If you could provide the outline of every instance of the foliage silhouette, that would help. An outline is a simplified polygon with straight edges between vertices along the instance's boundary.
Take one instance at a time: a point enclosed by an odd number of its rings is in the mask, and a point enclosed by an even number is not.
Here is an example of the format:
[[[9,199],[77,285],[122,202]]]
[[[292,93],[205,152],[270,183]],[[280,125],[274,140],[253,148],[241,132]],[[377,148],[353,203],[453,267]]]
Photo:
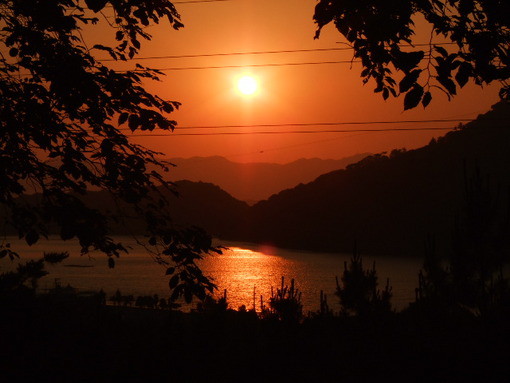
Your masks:
[[[2,307],[12,307],[0,316],[3,346],[0,350],[0,364],[8,381],[39,379],[43,376],[60,376],[69,381],[77,376],[93,380],[99,375],[114,381],[121,379],[156,380],[171,371],[173,379],[188,381],[238,382],[241,375],[247,381],[295,382],[300,381],[372,381],[384,377],[384,381],[504,381],[508,376],[507,360],[509,353],[508,313],[491,318],[475,318],[462,313],[458,316],[423,316],[404,311],[393,315],[361,316],[311,315],[300,323],[275,319],[275,316],[257,316],[254,311],[231,310],[213,300],[210,309],[186,313],[170,311],[156,296],[145,296],[151,301],[152,309],[105,306],[104,293],[82,295],[74,289],[57,285],[50,292],[34,296],[20,305],[20,300],[11,301],[12,306],[7,306],[1,301]],[[299,295],[295,288],[295,293],[280,295],[286,297]],[[293,291],[284,284],[280,291]],[[119,291],[117,297],[126,296]]]
[[[464,167],[465,192],[463,209],[457,214],[453,231],[453,247],[447,259],[443,260],[436,255],[433,240],[428,241],[424,270],[420,272],[417,299],[449,310],[459,305],[479,314],[484,315],[508,305],[510,298],[510,286],[509,279],[503,275],[503,268],[510,263],[510,254],[508,248],[508,243],[510,236],[510,198],[502,202],[499,197],[498,188],[490,183],[488,177],[483,177],[477,166],[470,175]]]
[[[448,273],[446,269],[443,267],[441,258],[437,255],[435,241],[433,236],[429,234],[425,244],[425,255],[423,267],[418,276],[418,286],[416,289],[416,301],[422,301],[426,298],[433,305],[437,307],[439,306],[445,308],[452,305],[451,299],[451,294],[447,293],[449,289]]]
[[[301,293],[296,287],[295,289],[294,279],[291,279],[290,287],[285,284],[283,275],[281,281],[281,287],[276,289],[276,295],[271,288],[271,295],[269,302],[270,311],[279,319],[285,322],[289,322],[298,323],[302,318],[302,312]],[[261,308],[263,311],[263,304]]]
[[[45,269],[46,263],[54,265],[63,261],[68,256],[67,252],[58,253],[54,252],[52,253],[45,253],[42,258],[35,260],[31,260],[23,263],[19,263],[15,271],[0,273],[0,299],[4,304],[13,300],[34,298],[37,291],[39,280],[44,276],[48,275],[48,271]]]
[[[318,27],[314,37],[318,38],[323,27],[332,22],[354,50],[354,58],[360,60],[363,67],[361,74],[364,84],[373,78],[376,84],[375,92],[381,93],[383,98],[404,96],[404,109],[411,109],[421,104],[425,107],[433,100],[431,91],[434,87],[445,93],[449,99],[470,81],[481,86],[497,81],[501,83],[500,97],[510,100],[510,61],[509,57],[510,37],[510,4],[504,0],[428,0],[396,1],[367,0],[362,2],[338,0],[320,0],[315,9],[314,19]],[[431,27],[429,45],[423,50],[412,44],[417,19],[424,19]],[[439,44],[445,40],[453,43],[446,48]],[[402,72],[401,76],[395,76],[395,72]]]
[[[391,312],[391,305],[392,289],[388,281],[383,291],[378,290],[378,278],[374,263],[372,269],[364,270],[363,265],[362,258],[359,253],[356,246],[355,247],[349,265],[345,261],[343,274],[341,278],[341,285],[337,277],[336,280],[337,285],[336,294],[340,299],[343,314],[363,315],[378,314]]]
[[[330,317],[333,315],[333,311],[329,306],[328,302],[327,301],[327,295],[321,289],[320,294],[320,306],[319,310],[316,314],[320,317]]]
[[[43,258],[46,263],[53,264],[57,264],[63,261],[68,258],[69,258],[69,253],[66,251],[62,252],[44,252],[43,254]]]
[[[201,302],[197,302],[197,312],[203,312],[215,314],[227,312],[229,306],[227,296],[227,290],[225,289],[222,296],[216,299],[212,295],[207,295],[205,299]]]
[[[7,223],[31,246],[57,227],[62,240],[78,238],[83,254],[92,249],[106,253],[110,268],[115,265],[114,258],[127,251],[124,246],[109,236],[112,222],[122,219],[122,213],[112,206],[108,214],[87,206],[82,198],[91,188],[106,190],[118,201],[131,204],[146,223],[145,235],[150,239],[145,244],[159,263],[169,266],[167,274],[178,279],[172,279],[173,299],[184,297],[188,302],[194,296],[203,297],[215,287],[201,272],[195,262],[206,253],[220,251],[212,246],[210,237],[203,230],[174,226],[167,210],[168,203],[158,186],[173,191],[172,185],[164,180],[160,172],[168,170],[168,164],[157,159],[158,154],[130,141],[119,126],[126,126],[129,131],[162,129],[170,132],[177,124],[167,116],[178,107],[179,103],[163,99],[143,89],[143,82],[159,79],[162,73],[137,64],[136,69],[122,72],[113,69],[96,57],[107,54],[116,61],[134,58],[141,48],[140,41],[152,39],[145,28],[166,19],[174,30],[183,27],[174,5],[167,0],[143,1],[74,0],[34,1],[8,0],[0,8],[0,23],[3,27],[0,39],[0,57],[0,186],[0,203],[7,215]],[[111,32],[114,42],[110,46],[99,44],[89,47],[85,37],[89,30],[103,27]],[[0,257],[18,257],[15,250],[8,246],[0,248]],[[23,196],[30,193],[40,193],[41,199],[37,203]],[[114,14],[111,19],[105,12]]]

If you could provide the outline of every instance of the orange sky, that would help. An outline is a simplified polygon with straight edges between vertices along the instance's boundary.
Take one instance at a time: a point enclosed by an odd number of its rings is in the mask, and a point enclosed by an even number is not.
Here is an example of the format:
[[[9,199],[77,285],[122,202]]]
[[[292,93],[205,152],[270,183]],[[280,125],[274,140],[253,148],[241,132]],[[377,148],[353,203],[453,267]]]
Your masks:
[[[264,55],[152,60],[142,60],[141,64],[156,68],[238,65],[246,65],[246,68],[233,68],[167,71],[164,82],[147,84],[149,89],[165,98],[182,102],[182,108],[171,116],[184,128],[177,129],[176,133],[186,132],[185,126],[268,124],[460,118],[473,118],[486,111],[498,100],[498,85],[483,89],[468,85],[449,103],[445,95],[438,93],[426,111],[421,107],[403,113],[403,99],[385,101],[373,92],[373,83],[363,86],[359,76],[359,65],[331,64],[248,68],[255,64],[350,60],[353,54],[349,51],[331,52],[285,53]],[[149,28],[154,40],[144,45],[140,56],[152,56],[326,48],[340,47],[341,35],[331,26],[325,27],[319,40],[313,40],[315,29],[312,18],[316,0],[231,0],[222,2],[190,4],[176,4],[186,28],[176,32],[165,24]],[[136,142],[165,153],[170,157],[183,157],[221,155],[238,162],[287,162],[304,157],[339,158],[362,152],[379,152],[405,147],[409,149],[424,145],[441,132],[420,132],[358,133],[354,132],[341,134],[222,135],[153,137],[136,137]],[[243,96],[236,89],[235,82],[242,74],[251,74],[259,80],[259,91],[253,96]],[[214,132],[300,130],[294,127],[223,129]],[[351,126],[351,128],[386,128],[390,125]],[[212,129],[202,129],[193,133],[211,133]],[[415,42],[426,42],[426,37],[417,36]],[[446,125],[437,123],[419,126],[433,127]],[[323,127],[307,127],[306,131]],[[414,127],[410,124],[397,127]]]

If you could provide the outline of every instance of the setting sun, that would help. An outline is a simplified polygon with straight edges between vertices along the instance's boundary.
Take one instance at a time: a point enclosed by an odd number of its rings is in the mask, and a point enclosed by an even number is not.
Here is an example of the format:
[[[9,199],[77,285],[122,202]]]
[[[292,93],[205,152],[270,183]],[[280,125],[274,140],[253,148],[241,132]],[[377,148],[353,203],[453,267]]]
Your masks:
[[[241,93],[246,95],[250,95],[254,94],[257,90],[258,86],[257,82],[253,77],[249,76],[243,76],[238,80],[237,85],[238,89]]]

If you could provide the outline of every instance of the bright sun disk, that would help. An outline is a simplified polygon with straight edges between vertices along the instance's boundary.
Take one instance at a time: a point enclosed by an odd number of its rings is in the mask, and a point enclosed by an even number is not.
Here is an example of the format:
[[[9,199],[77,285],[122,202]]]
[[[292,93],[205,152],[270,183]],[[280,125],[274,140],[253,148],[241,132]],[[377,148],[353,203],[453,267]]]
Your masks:
[[[249,76],[242,76],[238,81],[237,86],[240,92],[246,95],[250,95],[256,92],[257,88],[257,82],[253,77]]]

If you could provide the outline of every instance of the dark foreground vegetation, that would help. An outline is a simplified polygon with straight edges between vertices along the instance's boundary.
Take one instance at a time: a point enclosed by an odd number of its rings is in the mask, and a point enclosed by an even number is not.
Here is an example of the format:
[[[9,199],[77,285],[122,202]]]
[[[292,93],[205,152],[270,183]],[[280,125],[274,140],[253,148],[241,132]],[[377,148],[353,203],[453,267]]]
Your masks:
[[[178,382],[206,381],[211,382],[294,381],[298,382],[361,381],[376,380],[380,381],[431,382],[465,381],[502,382],[508,377],[508,365],[510,333],[507,314],[479,319],[463,311],[437,312],[415,307],[397,314],[361,317],[315,315],[298,323],[281,321],[276,318],[260,319],[255,313],[228,310],[185,313],[174,311],[127,308],[102,305],[90,298],[78,297],[68,299],[55,295],[19,301],[1,316],[2,347],[0,358],[5,381],[22,381],[54,378],[68,381],[75,378],[97,381],[131,378],[147,380],[161,379]]]
[[[20,303],[1,318],[2,332],[2,376],[8,381],[46,380],[52,378],[62,381],[78,378],[91,381],[118,380],[126,378],[148,381],[158,379],[173,382],[248,382],[261,381],[272,382],[389,381],[418,382],[478,381],[483,382],[503,382],[508,376],[509,338],[508,317],[477,319],[463,313],[435,313],[412,310],[382,318],[316,317],[304,320],[302,324],[291,324],[272,319],[259,319],[253,313],[231,311],[182,314],[178,312],[120,308],[76,301],[41,300]]]
[[[458,291],[457,273],[443,269],[441,276],[427,263],[421,275],[416,301],[405,310],[397,313],[391,309],[391,286],[387,283],[379,290],[375,266],[366,270],[356,249],[350,263],[346,265],[338,282],[336,294],[342,305],[341,312],[333,313],[322,293],[319,311],[303,315],[300,294],[292,280],[289,286],[283,282],[266,304],[251,310],[241,307],[235,310],[229,308],[227,294],[217,300],[207,296],[192,312],[185,313],[171,308],[176,303],[156,297],[125,297],[119,292],[111,297],[108,305],[104,293],[79,293],[75,289],[58,285],[44,294],[36,294],[37,281],[44,273],[44,262],[55,261],[55,256],[26,263],[15,272],[1,274],[0,279],[0,302],[3,313],[0,317],[1,350],[0,361],[3,381],[68,381],[76,379],[88,381],[117,381],[121,380],[187,382],[332,382],[355,381],[449,382],[460,381],[503,382],[509,377],[510,337],[510,296],[507,278],[492,278],[482,286],[477,278],[463,278],[464,291]]]

